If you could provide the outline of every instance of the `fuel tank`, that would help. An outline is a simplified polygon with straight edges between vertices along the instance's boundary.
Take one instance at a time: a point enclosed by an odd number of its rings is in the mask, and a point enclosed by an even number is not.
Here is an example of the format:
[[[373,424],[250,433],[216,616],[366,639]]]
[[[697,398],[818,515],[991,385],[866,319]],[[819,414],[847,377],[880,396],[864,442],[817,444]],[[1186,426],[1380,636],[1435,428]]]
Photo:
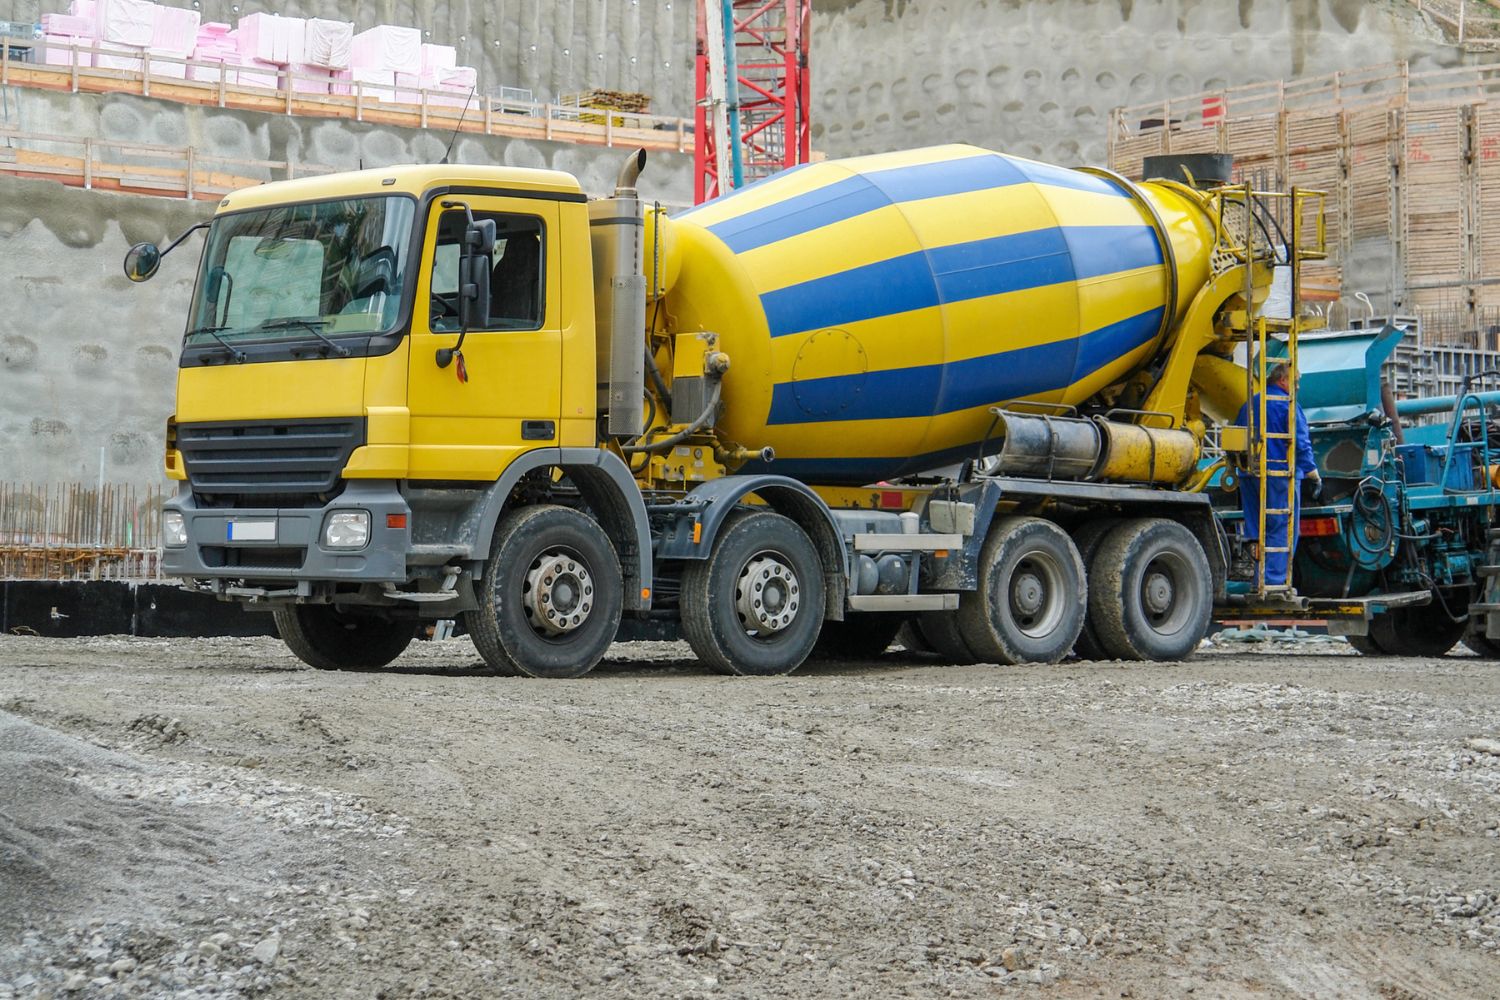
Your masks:
[[[749,448],[774,447],[774,463],[753,462],[738,471],[773,471],[816,483],[864,484],[932,468],[978,454],[994,425],[990,407],[1019,399],[1076,405],[1136,372],[1156,355],[1209,273],[1214,226],[1202,200],[1186,189],[1155,183],[1134,184],[959,144],[803,165],[648,227],[644,254],[651,297],[660,297],[673,332],[711,331],[730,358],[718,428],[723,439]]]

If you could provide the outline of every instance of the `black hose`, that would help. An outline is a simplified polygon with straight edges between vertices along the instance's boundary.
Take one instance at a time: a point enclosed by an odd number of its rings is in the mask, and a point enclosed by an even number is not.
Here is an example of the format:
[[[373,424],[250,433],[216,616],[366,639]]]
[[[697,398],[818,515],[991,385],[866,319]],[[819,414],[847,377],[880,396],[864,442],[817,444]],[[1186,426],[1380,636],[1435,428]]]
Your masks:
[[[645,357],[648,373],[652,381],[653,386],[669,411],[672,404],[672,397],[664,382],[660,371],[656,363],[648,341],[645,353]],[[653,317],[653,329],[655,320]]]
[[[1381,490],[1371,481],[1367,479],[1358,486],[1353,498],[1354,511],[1364,516],[1366,521],[1380,524],[1381,535],[1379,544],[1366,544],[1363,531],[1356,530],[1350,532],[1353,543],[1364,552],[1372,555],[1383,551],[1397,536],[1390,509]]]
[[[657,453],[669,449],[699,431],[713,419],[718,409],[723,382],[715,382],[710,398],[703,411],[692,423],[682,430],[660,440],[649,440],[643,444],[626,446],[621,449],[624,454]]]

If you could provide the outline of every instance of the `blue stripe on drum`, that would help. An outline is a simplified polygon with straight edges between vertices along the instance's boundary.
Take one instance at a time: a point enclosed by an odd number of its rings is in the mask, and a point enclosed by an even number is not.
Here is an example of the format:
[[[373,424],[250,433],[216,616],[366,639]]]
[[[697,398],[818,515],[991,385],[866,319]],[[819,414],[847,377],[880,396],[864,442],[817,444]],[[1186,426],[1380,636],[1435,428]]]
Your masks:
[[[943,364],[884,370],[775,384],[767,424],[780,425],[828,421],[893,419],[930,416],[1034,396],[1070,386],[1098,369],[1151,341],[1159,331],[1165,309],[1158,307],[1071,339],[1038,345]],[[798,399],[827,401],[813,417]]]
[[[971,156],[867,171],[707,227],[736,254],[829,226],[892,204],[991,189],[1030,182],[1125,198],[1127,194],[1108,181],[1088,174],[988,153]]]
[[[1147,226],[1057,227],[919,251],[764,293],[760,297],[772,338],[928,308],[937,305],[1074,281],[1161,264],[1164,260],[1154,230]]]
[[[736,474],[765,473],[788,476],[810,482],[834,484],[865,485],[903,475],[925,471],[976,457],[979,451],[978,444],[967,444],[916,456],[902,456],[847,458],[777,458],[770,464],[755,459],[736,470]],[[997,445],[992,442],[991,451],[997,450]]]

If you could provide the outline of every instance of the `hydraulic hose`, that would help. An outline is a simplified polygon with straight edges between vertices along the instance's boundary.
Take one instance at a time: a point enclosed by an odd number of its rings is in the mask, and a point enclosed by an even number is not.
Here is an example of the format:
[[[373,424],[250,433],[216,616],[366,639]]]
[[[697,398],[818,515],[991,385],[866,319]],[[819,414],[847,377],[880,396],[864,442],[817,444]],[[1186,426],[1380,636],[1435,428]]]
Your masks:
[[[621,447],[624,454],[657,453],[671,448],[697,433],[713,419],[717,411],[721,397],[722,381],[715,381],[710,397],[703,411],[693,422],[683,429],[665,438],[636,445]]]

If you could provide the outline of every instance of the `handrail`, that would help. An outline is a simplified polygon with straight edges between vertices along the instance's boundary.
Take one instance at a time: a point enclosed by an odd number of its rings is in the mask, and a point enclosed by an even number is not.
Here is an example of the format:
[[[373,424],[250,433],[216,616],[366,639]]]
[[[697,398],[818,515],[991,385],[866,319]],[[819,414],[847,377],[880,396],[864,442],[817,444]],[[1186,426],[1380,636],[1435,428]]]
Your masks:
[[[0,136],[14,159],[0,160],[0,173],[49,178],[86,189],[106,188],[198,200],[214,200],[229,192],[280,177],[337,172],[340,168],[324,165],[226,156],[203,152],[192,146],[177,147],[143,142],[37,133],[0,125]],[[145,160],[149,162],[116,162],[102,156],[107,150],[121,160]]]
[[[464,110],[466,96],[460,92],[349,82],[350,94],[321,94],[296,90],[299,81],[328,83],[328,79],[278,67],[275,88],[227,82],[228,73],[242,69],[221,62],[174,57],[141,50],[141,69],[117,69],[80,65],[80,54],[121,56],[96,44],[16,46],[14,39],[0,39],[0,85],[94,93],[126,92],[180,103],[315,117],[339,117],[361,122],[499,136],[552,140],[613,147],[619,145],[683,153],[691,152],[694,142],[690,119],[475,95]],[[70,52],[69,65],[49,65],[16,60],[11,49],[42,47]],[[214,78],[198,80],[151,72],[153,64],[182,65],[188,78],[196,67]],[[415,101],[394,101],[394,97],[414,95]],[[602,116],[602,124],[581,119]]]

